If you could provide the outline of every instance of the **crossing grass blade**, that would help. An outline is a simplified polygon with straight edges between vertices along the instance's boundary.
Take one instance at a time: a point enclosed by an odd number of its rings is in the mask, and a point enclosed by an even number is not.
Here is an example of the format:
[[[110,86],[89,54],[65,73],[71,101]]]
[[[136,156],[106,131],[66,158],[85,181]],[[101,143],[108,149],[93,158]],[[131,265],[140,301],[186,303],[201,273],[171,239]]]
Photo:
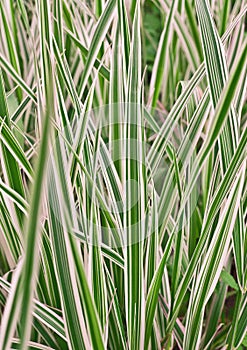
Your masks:
[[[228,252],[230,240],[239,208],[244,176],[245,168],[243,168],[232,189],[223,211],[221,214],[221,218],[214,232],[214,239],[209,246],[205,256],[205,261],[202,265],[201,269],[195,277],[195,284],[193,289],[192,289],[185,331],[184,349],[198,348],[202,328],[203,316],[205,305],[212,293],[214,289],[218,279]]]

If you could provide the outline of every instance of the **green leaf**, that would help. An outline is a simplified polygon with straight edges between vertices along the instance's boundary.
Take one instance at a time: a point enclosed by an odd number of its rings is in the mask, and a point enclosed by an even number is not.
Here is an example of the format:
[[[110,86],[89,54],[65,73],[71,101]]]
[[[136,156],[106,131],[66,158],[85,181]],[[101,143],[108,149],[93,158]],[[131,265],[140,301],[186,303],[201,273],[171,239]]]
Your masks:
[[[220,277],[225,284],[229,286],[233,289],[237,291],[239,291],[239,287],[233,276],[228,272],[225,270],[224,269],[221,273]]]

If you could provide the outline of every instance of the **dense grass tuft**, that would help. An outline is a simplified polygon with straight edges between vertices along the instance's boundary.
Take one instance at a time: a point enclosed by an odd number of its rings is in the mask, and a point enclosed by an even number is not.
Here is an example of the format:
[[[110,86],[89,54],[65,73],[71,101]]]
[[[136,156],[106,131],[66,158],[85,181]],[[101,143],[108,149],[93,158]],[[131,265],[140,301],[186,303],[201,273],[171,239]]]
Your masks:
[[[199,349],[243,349],[247,348],[247,123],[247,75],[246,0],[145,0],[141,1],[107,0],[46,0],[22,1],[5,0],[0,2],[0,299],[0,349],[110,350]]]

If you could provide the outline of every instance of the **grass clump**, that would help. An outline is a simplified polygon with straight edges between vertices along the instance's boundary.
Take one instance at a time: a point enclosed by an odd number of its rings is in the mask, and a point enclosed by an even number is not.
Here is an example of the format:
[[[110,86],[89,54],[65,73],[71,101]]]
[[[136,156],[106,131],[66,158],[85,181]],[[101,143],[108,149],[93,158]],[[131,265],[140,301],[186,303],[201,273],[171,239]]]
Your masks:
[[[96,0],[92,2],[61,0],[37,0],[33,2],[7,0],[0,3],[0,146],[1,153],[0,204],[0,349],[131,349],[246,349],[247,319],[246,293],[247,283],[247,180],[246,166],[247,134],[246,73],[247,69],[246,6],[245,1],[172,0],[150,1]]]

